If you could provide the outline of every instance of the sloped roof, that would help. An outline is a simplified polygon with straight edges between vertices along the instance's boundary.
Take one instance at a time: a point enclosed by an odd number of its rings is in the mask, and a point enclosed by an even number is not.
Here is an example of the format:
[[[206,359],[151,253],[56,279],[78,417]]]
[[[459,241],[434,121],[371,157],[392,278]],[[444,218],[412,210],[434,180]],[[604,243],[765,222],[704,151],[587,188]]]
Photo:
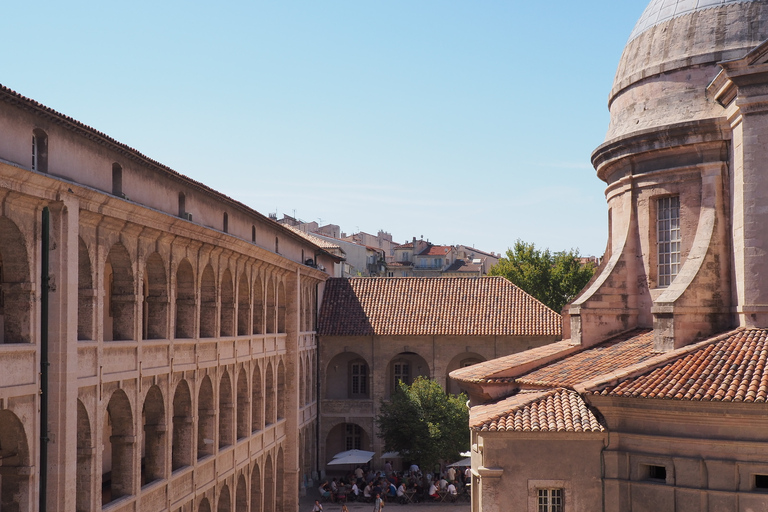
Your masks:
[[[320,336],[364,336],[377,335],[396,336],[401,335],[424,336],[440,335],[455,336],[559,336],[561,332],[561,316],[502,277],[455,278],[393,277],[389,278],[371,278],[331,279],[327,281],[321,310],[318,332]]]
[[[740,329],[727,335],[706,342],[693,352],[683,352],[680,357],[664,365],[649,369],[646,373],[628,378],[617,385],[605,387],[597,394],[637,398],[706,401],[765,403],[768,399],[768,329]]]
[[[418,254],[418,256],[443,256],[451,251],[452,247],[448,246],[437,246],[429,245],[428,247]]]
[[[594,413],[589,408],[579,394],[573,391],[560,388],[546,391],[523,391],[511,397],[489,404],[477,406],[471,408],[470,427],[475,430],[496,432],[505,431],[528,432],[604,432],[605,428]]]
[[[331,250],[341,250],[340,246],[336,244],[314,235],[310,233],[307,233],[295,227],[285,224],[287,225],[282,225],[292,231],[301,237],[314,244],[321,248]]]

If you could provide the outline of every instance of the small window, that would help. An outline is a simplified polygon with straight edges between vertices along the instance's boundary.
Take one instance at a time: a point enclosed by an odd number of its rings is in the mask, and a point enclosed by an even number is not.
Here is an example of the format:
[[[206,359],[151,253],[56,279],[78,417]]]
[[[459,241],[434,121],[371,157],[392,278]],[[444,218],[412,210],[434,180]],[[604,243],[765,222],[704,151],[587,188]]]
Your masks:
[[[275,253],[278,253],[279,255],[279,239],[277,236],[275,239]]]
[[[667,471],[665,466],[657,465],[645,465],[645,479],[649,480],[653,480],[662,481],[666,482],[667,475]]]
[[[180,191],[178,198],[178,213],[179,217],[184,218],[186,218],[186,197],[184,193]]]
[[[754,486],[755,490],[768,491],[768,475],[756,474],[754,476]]]
[[[361,449],[362,443],[362,430],[360,426],[355,424],[346,424],[346,435],[345,444],[346,450],[357,449]]]
[[[668,287],[677,275],[680,269],[681,257],[680,203],[679,196],[658,198],[657,209],[657,231],[658,287]]]
[[[563,489],[559,488],[554,488],[552,489],[538,489],[538,512],[563,512],[564,508]]]
[[[393,391],[398,388],[398,382],[402,382],[407,385],[411,385],[411,380],[410,363],[403,361],[393,363]]]
[[[35,171],[46,173],[48,172],[48,138],[46,133],[42,130],[38,129],[34,129],[32,139],[32,163],[31,168]]]
[[[352,363],[350,369],[350,398],[366,398],[368,395],[368,367],[366,363],[362,361]]]
[[[112,163],[112,194],[119,197],[123,197],[122,182],[122,167],[117,163]]]
[[[225,213],[223,213],[223,231],[224,233],[228,233],[228,215],[225,211]]]
[[[255,243],[256,241],[256,230],[255,225],[252,225],[252,242]]]
[[[390,271],[388,272],[387,273],[387,277],[394,277],[394,272]]]

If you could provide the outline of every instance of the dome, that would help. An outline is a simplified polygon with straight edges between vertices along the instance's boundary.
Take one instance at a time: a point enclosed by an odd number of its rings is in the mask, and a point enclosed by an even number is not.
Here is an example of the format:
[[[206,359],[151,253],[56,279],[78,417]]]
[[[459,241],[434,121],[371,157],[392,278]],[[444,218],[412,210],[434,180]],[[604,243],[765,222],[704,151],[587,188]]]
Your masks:
[[[768,38],[768,0],[651,0],[636,25],[625,48],[619,64],[609,100],[611,120],[606,140],[611,140],[636,131],[683,122],[712,118],[720,114],[706,97],[705,89],[719,71],[719,62],[743,57],[746,53]]]

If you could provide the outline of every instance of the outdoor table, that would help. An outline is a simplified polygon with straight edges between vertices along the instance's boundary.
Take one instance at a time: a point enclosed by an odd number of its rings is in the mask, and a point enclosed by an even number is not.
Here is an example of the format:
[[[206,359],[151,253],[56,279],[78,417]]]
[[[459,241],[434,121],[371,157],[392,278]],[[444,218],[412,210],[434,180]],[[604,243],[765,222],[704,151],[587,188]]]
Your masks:
[[[409,503],[413,503],[413,499],[417,492],[416,490],[410,489],[411,490],[407,490],[403,493],[406,499]]]
[[[446,490],[439,490],[438,493],[441,502],[445,502],[447,499],[449,495],[448,491]]]

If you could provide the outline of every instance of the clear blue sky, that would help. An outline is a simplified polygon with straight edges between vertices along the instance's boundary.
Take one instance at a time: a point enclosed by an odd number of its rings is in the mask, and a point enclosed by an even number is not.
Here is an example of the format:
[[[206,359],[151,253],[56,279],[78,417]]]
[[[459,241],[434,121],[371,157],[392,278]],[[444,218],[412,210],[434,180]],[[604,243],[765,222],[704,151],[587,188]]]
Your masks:
[[[66,2],[10,2],[3,6],[5,51],[0,66],[1,84],[93,127],[171,167],[259,210],[337,224],[346,232],[388,230],[398,242],[422,235],[437,244],[471,244],[488,251],[504,252],[518,238],[555,250],[579,248],[582,254],[603,254],[608,225],[603,185],[590,165],[590,154],[603,140],[608,124],[607,97],[621,52],[647,0],[535,1],[371,0],[341,1],[148,1],[118,2],[73,0]]]

